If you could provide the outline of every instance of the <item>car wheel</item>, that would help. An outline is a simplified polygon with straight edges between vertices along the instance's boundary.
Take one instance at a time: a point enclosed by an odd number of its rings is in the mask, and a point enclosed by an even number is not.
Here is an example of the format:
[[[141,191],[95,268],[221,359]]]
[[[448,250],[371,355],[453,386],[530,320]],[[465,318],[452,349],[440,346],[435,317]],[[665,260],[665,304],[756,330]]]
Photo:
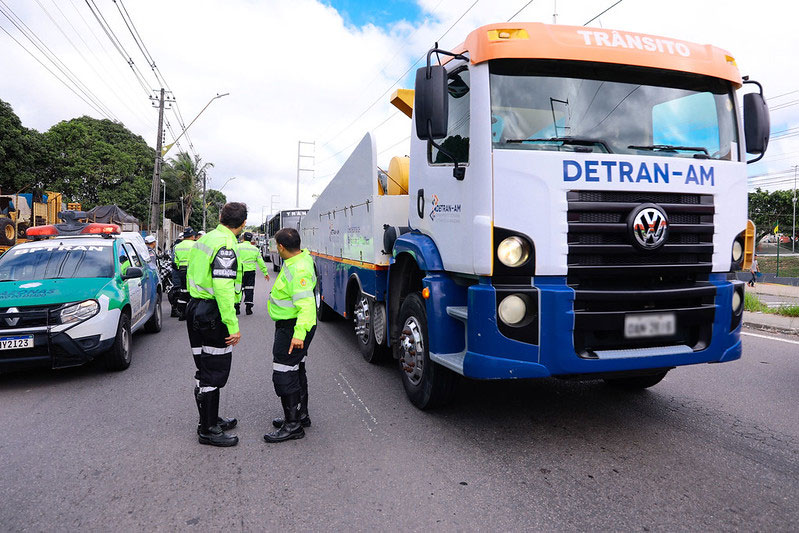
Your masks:
[[[654,386],[664,379],[668,372],[667,370],[659,373],[647,375],[621,378],[609,378],[604,380],[607,385],[616,388],[629,391],[642,390]]]
[[[157,333],[161,331],[162,327],[162,294],[159,289],[157,295],[154,312],[150,319],[146,322],[144,328],[146,332],[151,333]]]
[[[3,217],[0,220],[0,245],[14,245],[16,237],[15,233],[16,231],[13,220]]]
[[[376,339],[374,331],[374,302],[360,291],[356,294],[355,304],[352,311],[352,321],[359,349],[365,361],[373,364],[379,362],[382,358],[383,353]]]
[[[132,354],[132,340],[130,316],[127,313],[123,312],[120,317],[116,335],[114,343],[112,347],[105,355],[105,365],[108,370],[115,371],[125,370],[130,366]]]
[[[400,312],[400,322],[402,329],[395,349],[398,353],[399,368],[406,393],[412,404],[423,410],[443,405],[450,401],[454,393],[458,375],[446,368],[431,361],[429,357],[429,339],[425,304],[420,294],[414,293],[407,296],[402,304]]]

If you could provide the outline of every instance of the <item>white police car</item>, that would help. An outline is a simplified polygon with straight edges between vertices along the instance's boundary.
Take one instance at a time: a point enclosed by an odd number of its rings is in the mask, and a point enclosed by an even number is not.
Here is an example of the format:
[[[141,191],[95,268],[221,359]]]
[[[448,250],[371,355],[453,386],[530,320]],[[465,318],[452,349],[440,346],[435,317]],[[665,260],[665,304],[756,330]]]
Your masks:
[[[75,222],[78,214],[67,212],[66,223],[30,228],[27,235],[35,241],[16,245],[0,257],[0,371],[35,365],[46,365],[56,368],[77,366],[100,356],[109,370],[124,370],[131,364],[132,333],[143,327],[147,332],[159,332],[162,326],[161,303],[162,289],[155,264],[151,259],[141,235],[134,233],[121,233],[119,227],[113,224],[86,224]]]

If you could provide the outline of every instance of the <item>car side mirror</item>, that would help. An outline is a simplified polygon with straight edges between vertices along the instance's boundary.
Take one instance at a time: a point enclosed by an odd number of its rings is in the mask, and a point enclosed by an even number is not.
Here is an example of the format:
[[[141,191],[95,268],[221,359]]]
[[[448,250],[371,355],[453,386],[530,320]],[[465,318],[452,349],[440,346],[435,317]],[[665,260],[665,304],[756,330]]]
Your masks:
[[[123,281],[131,279],[142,278],[144,274],[141,268],[137,267],[129,267],[125,273],[121,275]]]
[[[440,65],[431,65],[417,70],[415,85],[415,102],[414,106],[416,134],[420,140],[432,140],[444,138],[447,134],[448,108],[447,75],[445,68]]]
[[[743,98],[744,116],[744,128],[746,148],[747,153],[759,155],[754,159],[747,161],[747,163],[752,163],[761,159],[765,154],[769,142],[770,130],[770,120],[768,107],[762,93],[762,86],[756,82],[747,80],[743,83],[753,83],[758,85],[760,92],[745,94]]]

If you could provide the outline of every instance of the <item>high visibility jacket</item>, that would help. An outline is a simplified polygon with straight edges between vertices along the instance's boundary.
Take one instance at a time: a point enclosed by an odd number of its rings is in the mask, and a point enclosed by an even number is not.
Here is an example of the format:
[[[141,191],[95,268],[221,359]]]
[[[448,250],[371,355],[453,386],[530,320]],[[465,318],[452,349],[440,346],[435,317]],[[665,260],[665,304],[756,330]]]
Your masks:
[[[186,239],[175,245],[173,261],[178,268],[187,268],[189,261],[189,253],[196,241]]]
[[[314,292],[316,280],[313,260],[308,250],[304,249],[301,253],[284,261],[280,272],[271,290],[268,305],[268,311],[271,318],[275,320],[297,319],[294,329],[293,337],[304,341],[307,332],[316,324],[316,308]]]
[[[239,260],[243,265],[243,272],[255,271],[258,267],[264,275],[267,276],[268,272],[266,265],[257,247],[253,246],[250,242],[246,242],[239,243],[237,250]]]
[[[191,297],[202,299],[216,299],[222,322],[226,325],[230,335],[238,333],[239,327],[235,312],[234,304],[241,300],[242,282],[242,266],[236,255],[237,239],[230,229],[221,224],[195,242],[189,253],[187,284]]]

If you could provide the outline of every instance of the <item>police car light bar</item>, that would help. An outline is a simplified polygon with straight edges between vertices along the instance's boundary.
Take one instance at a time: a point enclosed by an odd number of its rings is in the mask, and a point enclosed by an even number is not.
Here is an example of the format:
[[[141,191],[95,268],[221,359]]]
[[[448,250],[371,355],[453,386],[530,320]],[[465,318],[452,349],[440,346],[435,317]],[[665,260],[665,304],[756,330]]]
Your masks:
[[[53,236],[58,235],[58,231],[56,227],[52,225],[45,225],[41,226],[30,227],[26,231],[26,237],[38,237]]]
[[[39,238],[56,236],[81,235],[99,235],[108,237],[112,235],[120,234],[121,230],[119,226],[115,224],[92,223],[86,224],[69,224],[47,225],[31,227],[26,230],[26,236],[30,238]]]
[[[119,226],[115,224],[90,223],[80,232],[83,234],[98,234],[105,235],[118,234],[122,231]]]

